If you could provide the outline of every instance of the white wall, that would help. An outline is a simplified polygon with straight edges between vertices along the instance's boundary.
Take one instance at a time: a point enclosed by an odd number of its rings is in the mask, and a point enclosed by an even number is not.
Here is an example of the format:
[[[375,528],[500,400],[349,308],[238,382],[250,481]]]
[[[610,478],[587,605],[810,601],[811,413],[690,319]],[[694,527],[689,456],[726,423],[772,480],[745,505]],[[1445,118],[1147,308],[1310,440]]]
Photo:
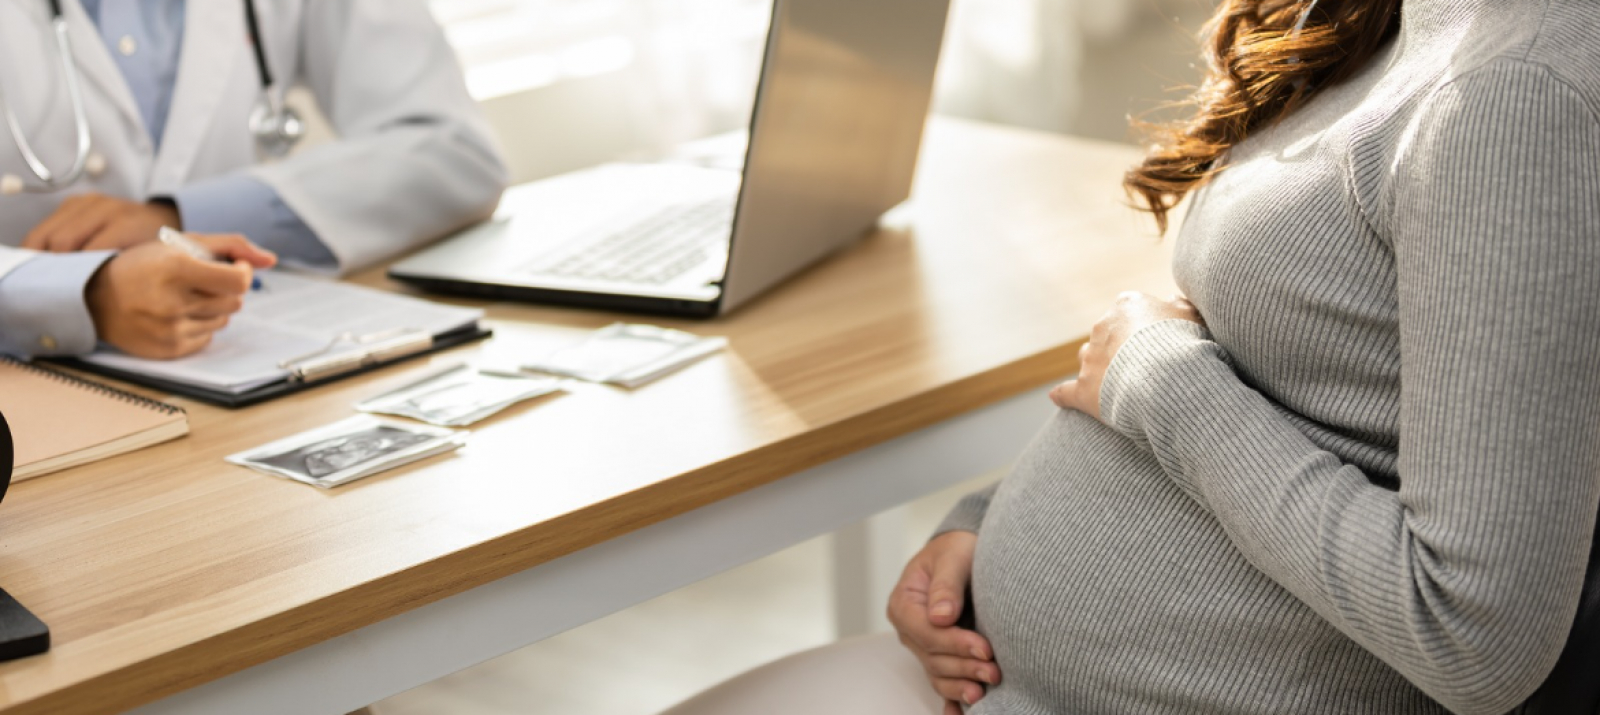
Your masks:
[[[465,63],[469,88],[480,98],[510,160],[514,181],[523,182],[627,156],[662,152],[681,142],[742,127],[748,120],[771,0],[432,0],[432,5]],[[936,92],[936,112],[1113,140],[1128,140],[1127,117],[1176,96],[1165,90],[1196,81],[1194,29],[1211,7],[1207,0],[954,0]],[[326,125],[313,117],[312,138],[328,137]],[[310,104],[302,92],[291,99],[302,108]],[[1116,65],[1100,60],[1115,46]],[[1106,101],[1120,91],[1124,101]]]

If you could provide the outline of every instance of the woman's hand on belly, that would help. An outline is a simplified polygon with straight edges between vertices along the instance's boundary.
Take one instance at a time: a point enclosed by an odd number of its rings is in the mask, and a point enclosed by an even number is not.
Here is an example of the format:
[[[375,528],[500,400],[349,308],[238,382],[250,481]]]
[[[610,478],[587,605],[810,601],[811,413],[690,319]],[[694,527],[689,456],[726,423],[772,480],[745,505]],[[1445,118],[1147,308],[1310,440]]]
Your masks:
[[[1051,390],[1050,398],[1060,408],[1077,410],[1100,420],[1100,383],[1117,352],[1130,336],[1147,326],[1168,320],[1178,319],[1205,324],[1195,305],[1182,296],[1165,301],[1143,293],[1125,292],[1118,296],[1114,305],[1093,327],[1090,337],[1080,348],[1078,376]]]
[[[960,715],[959,701],[971,705],[982,697],[985,684],[998,684],[1000,676],[999,669],[992,661],[993,652],[988,640],[976,632],[956,625],[966,603],[964,596],[971,575],[977,535],[966,531],[952,531],[934,538],[909,562],[891,596],[888,608],[888,618],[897,630],[900,640],[922,663],[935,691],[946,700],[945,715]]]

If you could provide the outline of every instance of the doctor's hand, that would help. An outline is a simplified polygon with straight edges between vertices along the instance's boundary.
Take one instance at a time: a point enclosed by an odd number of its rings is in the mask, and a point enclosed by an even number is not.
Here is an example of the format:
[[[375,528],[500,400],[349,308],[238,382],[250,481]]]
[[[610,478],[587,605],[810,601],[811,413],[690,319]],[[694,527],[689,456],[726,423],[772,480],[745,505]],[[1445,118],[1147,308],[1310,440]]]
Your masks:
[[[998,684],[1000,675],[990,644],[982,635],[956,625],[964,606],[964,595],[970,579],[977,535],[966,531],[951,531],[932,539],[908,564],[890,597],[888,616],[898,633],[900,640],[921,662],[935,691],[945,699],[945,715],[961,715],[960,703],[973,704],[983,696],[985,684]]]
[[[201,261],[178,249],[161,243],[144,243],[122,251],[102,265],[86,287],[85,296],[99,339],[137,357],[171,359],[196,352],[208,345],[214,333],[226,326],[231,315],[239,310],[251,284],[253,270],[268,268],[276,263],[276,256],[237,235],[189,235],[221,260]]]
[[[1114,305],[1093,327],[1090,338],[1079,350],[1079,375],[1053,389],[1048,396],[1060,408],[1078,410],[1097,419],[1101,418],[1099,406],[1102,380],[1117,352],[1130,336],[1148,325],[1170,319],[1180,319],[1205,324],[1195,305],[1181,296],[1165,301],[1143,293],[1125,292],[1118,296]]]
[[[144,203],[98,194],[90,193],[70,196],[61,202],[54,213],[38,224],[25,238],[23,247],[42,251],[61,252],[121,249],[156,240],[158,231],[163,225],[181,229],[179,212],[172,205],[163,203]]]

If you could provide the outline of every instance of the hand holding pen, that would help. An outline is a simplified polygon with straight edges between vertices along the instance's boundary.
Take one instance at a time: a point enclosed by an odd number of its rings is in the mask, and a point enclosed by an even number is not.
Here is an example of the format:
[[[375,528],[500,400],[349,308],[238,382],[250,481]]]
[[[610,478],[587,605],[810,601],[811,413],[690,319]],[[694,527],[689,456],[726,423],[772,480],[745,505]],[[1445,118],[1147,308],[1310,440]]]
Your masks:
[[[277,257],[238,235],[187,235],[169,230],[161,233],[159,242],[150,242],[124,249],[103,264],[90,280],[84,294],[98,339],[139,357],[170,359],[203,350],[239,309],[255,278],[255,271],[273,266]]]
[[[218,255],[211,250],[197,242],[186,234],[169,226],[161,226],[158,232],[158,238],[161,243],[178,249],[198,260],[214,262],[220,260]],[[250,290],[255,291],[261,289],[261,280],[252,270]],[[271,253],[250,244],[246,240],[246,245],[263,253]],[[243,261],[243,258],[236,258],[235,262]]]

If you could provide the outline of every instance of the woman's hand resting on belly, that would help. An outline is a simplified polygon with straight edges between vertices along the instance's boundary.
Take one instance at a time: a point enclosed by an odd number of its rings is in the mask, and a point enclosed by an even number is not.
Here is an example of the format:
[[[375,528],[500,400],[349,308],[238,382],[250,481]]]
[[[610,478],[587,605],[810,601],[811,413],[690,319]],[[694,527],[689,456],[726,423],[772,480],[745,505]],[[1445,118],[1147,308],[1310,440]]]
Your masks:
[[[1126,340],[1140,329],[1162,321],[1178,319],[1205,324],[1196,307],[1181,295],[1167,302],[1143,293],[1126,292],[1118,296],[1113,307],[1093,327],[1090,338],[1079,350],[1079,372],[1076,378],[1066,381],[1051,391],[1050,398],[1060,408],[1077,410],[1100,420],[1100,394],[1101,382],[1116,353]]]
[[[891,596],[888,607],[888,618],[897,630],[900,640],[921,662],[935,691],[946,700],[945,715],[962,715],[958,702],[972,704],[982,697],[985,685],[999,683],[999,669],[993,662],[993,651],[986,638],[973,631],[956,625],[964,606],[964,595],[971,576],[977,535],[967,531],[951,531],[934,538],[909,562]]]

